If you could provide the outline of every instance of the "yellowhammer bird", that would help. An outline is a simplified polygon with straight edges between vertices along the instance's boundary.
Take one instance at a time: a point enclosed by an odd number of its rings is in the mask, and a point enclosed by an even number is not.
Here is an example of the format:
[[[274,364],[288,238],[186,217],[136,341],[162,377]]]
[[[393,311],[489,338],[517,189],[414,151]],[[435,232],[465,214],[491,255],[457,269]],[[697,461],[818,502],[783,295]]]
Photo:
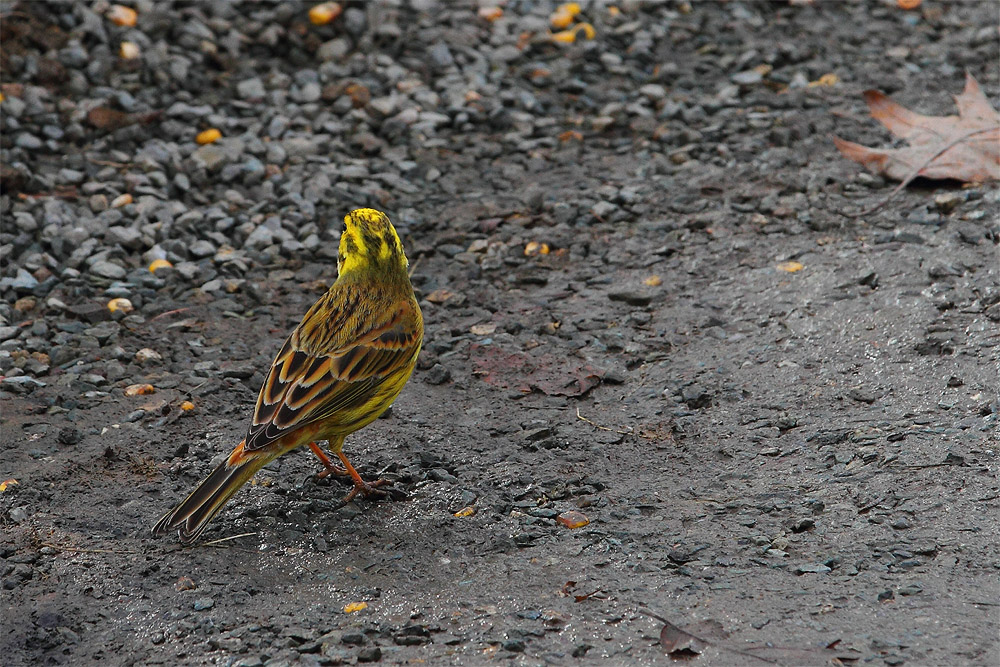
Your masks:
[[[360,493],[371,496],[382,482],[365,483],[342,452],[345,437],[372,422],[392,404],[411,375],[423,340],[423,320],[407,274],[408,263],[399,237],[386,215],[373,209],[357,209],[345,217],[345,229],[339,244],[338,277],[327,293],[312,306],[278,352],[263,383],[245,440],[182,502],[152,528],[155,536],[177,530],[182,542],[190,544],[241,486],[269,461],[304,444],[309,446],[326,468],[321,477],[330,473],[350,475],[356,485],[343,502],[348,502]],[[343,468],[334,465],[315,442],[326,439],[343,464]]]

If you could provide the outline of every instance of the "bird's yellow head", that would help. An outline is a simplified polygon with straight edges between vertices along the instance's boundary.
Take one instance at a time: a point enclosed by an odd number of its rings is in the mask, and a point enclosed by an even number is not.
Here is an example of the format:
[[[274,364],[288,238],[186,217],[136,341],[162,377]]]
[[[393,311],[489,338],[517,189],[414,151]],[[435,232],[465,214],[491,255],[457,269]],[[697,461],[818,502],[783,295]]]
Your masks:
[[[338,271],[341,276],[365,271],[381,276],[407,275],[408,263],[400,240],[388,217],[382,212],[367,207],[351,211],[345,218],[345,228],[340,240],[338,260]]]

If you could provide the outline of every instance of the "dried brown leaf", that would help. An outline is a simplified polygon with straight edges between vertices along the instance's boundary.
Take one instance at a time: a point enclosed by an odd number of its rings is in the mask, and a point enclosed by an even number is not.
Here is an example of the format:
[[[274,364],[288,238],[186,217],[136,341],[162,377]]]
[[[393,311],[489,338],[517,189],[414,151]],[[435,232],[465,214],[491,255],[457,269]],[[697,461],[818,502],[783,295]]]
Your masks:
[[[663,651],[672,657],[677,658],[693,657],[702,653],[706,646],[706,642],[704,642],[692,634],[665,620],[660,632],[660,643]]]
[[[872,115],[896,136],[908,140],[910,146],[898,149],[873,149],[835,137],[833,141],[844,156],[863,165],[869,170],[903,182],[918,176],[933,180],[954,179],[969,182],[1000,180],[1000,113],[994,110],[974,78],[967,74],[965,90],[955,98],[959,116],[927,116],[908,110],[879,91],[869,90],[864,95]]]

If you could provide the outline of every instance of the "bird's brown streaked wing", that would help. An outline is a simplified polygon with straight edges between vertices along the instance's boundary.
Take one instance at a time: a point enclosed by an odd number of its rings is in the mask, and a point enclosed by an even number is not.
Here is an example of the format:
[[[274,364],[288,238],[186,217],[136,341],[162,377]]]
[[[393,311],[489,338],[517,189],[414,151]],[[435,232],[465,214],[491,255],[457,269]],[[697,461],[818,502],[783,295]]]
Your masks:
[[[331,417],[339,411],[360,406],[373,397],[385,379],[411,362],[422,338],[422,325],[411,304],[403,302],[385,322],[371,329],[353,344],[322,354],[306,353],[295,332],[290,336],[273,362],[259,394],[254,416],[246,438],[245,451],[260,450],[294,429]]]

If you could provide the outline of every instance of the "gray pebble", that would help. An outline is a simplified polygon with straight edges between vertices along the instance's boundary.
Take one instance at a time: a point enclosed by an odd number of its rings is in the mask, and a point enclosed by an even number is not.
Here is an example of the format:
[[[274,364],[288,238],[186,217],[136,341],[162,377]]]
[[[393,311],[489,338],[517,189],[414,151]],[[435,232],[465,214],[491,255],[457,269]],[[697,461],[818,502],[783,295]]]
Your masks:
[[[18,135],[15,141],[16,146],[29,150],[35,150],[41,148],[43,145],[42,141],[37,137],[27,132],[23,132]]]
[[[18,97],[12,96],[6,96],[2,103],[3,112],[6,116],[8,114],[15,118],[20,118],[25,108],[25,102]]]
[[[382,650],[377,646],[373,646],[371,647],[366,647],[359,650],[357,656],[358,663],[376,662],[380,661],[382,657]]]
[[[19,291],[24,291],[31,290],[38,286],[39,282],[33,275],[23,268],[18,267],[16,276],[12,279],[3,279],[5,280],[9,280],[9,286]]]
[[[814,563],[810,564],[799,565],[794,572],[799,575],[811,573],[822,574],[831,572],[831,568],[821,563]]]
[[[111,243],[117,244],[126,249],[135,250],[139,249],[142,245],[142,233],[137,229],[130,227],[125,227],[118,226],[110,227],[105,233],[105,241]]]
[[[454,59],[448,46],[445,42],[440,41],[433,44],[428,50],[428,55],[431,63],[435,68],[444,69],[454,64]]]
[[[213,171],[219,168],[226,162],[227,158],[226,151],[217,143],[201,146],[193,152],[191,157],[197,167],[203,168],[209,171]]]
[[[439,385],[451,380],[451,374],[448,368],[437,362],[427,373],[424,378],[425,382],[432,385]]]
[[[189,246],[188,250],[191,255],[196,258],[202,258],[214,255],[216,251],[216,247],[210,242],[206,240],[198,240]]]
[[[321,89],[318,83],[314,82],[311,82],[304,85],[297,93],[293,98],[300,102],[307,103],[317,102],[321,96]]]
[[[345,31],[349,34],[356,37],[363,34],[367,26],[367,18],[365,12],[361,9],[357,7],[350,7],[345,9],[340,19]]]
[[[664,86],[657,84],[646,84],[640,88],[638,92],[652,101],[656,101],[663,100],[666,96],[666,89]]]
[[[322,44],[316,52],[316,57],[322,62],[326,62],[340,60],[350,51],[351,45],[349,40],[345,38],[336,38]]]
[[[64,168],[59,171],[59,181],[66,184],[78,184],[84,181],[85,175],[83,172],[67,168]]]
[[[266,94],[265,88],[261,79],[257,77],[253,77],[242,81],[237,84],[237,93],[241,99],[248,100],[256,100],[264,98]]]
[[[118,265],[108,261],[102,260],[93,263],[89,268],[89,272],[98,276],[113,279],[119,279],[124,278],[127,274],[127,270]]]
[[[760,72],[753,70],[749,70],[735,74],[730,77],[733,82],[742,85],[751,85],[759,83],[763,80],[763,76]]]

